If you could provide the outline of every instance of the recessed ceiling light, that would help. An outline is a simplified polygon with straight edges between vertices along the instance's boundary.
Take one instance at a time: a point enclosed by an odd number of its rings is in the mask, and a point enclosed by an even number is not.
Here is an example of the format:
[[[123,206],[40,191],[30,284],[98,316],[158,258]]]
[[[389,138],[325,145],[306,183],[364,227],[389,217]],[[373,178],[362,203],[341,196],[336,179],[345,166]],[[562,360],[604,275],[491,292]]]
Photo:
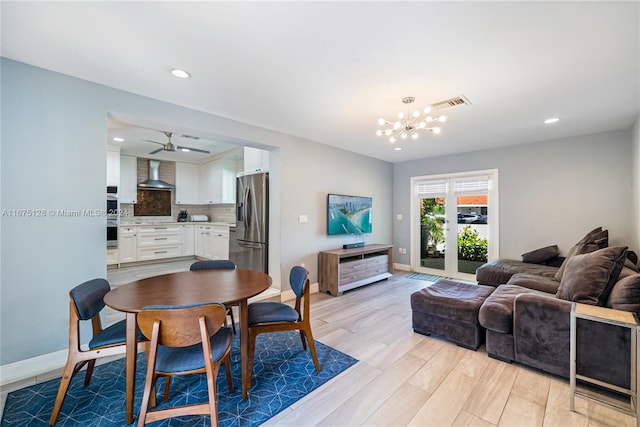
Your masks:
[[[188,72],[184,70],[180,69],[172,69],[171,72],[172,75],[178,78],[186,79],[192,76],[191,75],[189,72]]]
[[[120,142],[124,142],[124,139],[119,137],[115,137],[114,136],[113,141]]]
[[[555,117],[547,119],[543,122],[546,124],[551,124],[559,122],[560,119],[558,117]]]
[[[181,151],[186,152],[190,152],[190,149],[186,148],[181,148]]]
[[[394,147],[394,151],[401,151],[402,149],[402,147]]]

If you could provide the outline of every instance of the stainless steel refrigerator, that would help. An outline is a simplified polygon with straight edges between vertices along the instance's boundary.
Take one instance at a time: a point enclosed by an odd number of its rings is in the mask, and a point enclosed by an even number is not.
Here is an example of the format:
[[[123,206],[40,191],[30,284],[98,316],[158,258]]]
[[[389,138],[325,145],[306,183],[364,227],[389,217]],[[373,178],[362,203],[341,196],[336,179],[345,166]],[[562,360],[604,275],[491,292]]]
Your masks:
[[[235,262],[239,269],[246,269],[268,273],[268,225],[269,221],[268,208],[269,187],[268,172],[259,174],[247,175],[237,178],[236,193],[236,223],[235,232],[232,228],[230,235],[229,258]]]

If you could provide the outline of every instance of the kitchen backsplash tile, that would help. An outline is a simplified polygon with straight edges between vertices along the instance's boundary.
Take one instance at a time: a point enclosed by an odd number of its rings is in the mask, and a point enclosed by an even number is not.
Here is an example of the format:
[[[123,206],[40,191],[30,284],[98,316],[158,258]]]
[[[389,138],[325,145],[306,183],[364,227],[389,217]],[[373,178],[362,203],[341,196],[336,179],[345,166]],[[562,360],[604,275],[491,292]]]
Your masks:
[[[183,210],[187,211],[188,215],[196,214],[201,215],[207,215],[212,222],[235,222],[235,205],[231,204],[209,205],[177,205],[172,203],[171,212],[171,216],[134,216],[134,204],[127,204],[123,203],[119,206],[122,213],[120,220],[121,223],[133,222],[134,221],[157,222],[177,221],[178,213]]]

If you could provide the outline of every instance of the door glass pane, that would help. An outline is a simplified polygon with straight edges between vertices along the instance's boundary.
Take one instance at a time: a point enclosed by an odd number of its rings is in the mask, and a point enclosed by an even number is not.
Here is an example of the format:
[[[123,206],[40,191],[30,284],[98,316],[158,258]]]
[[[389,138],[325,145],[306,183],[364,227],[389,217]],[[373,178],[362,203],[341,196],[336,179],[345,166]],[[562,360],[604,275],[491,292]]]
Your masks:
[[[457,229],[458,271],[464,273],[475,274],[476,269],[483,264],[487,262],[488,256],[488,197],[485,193],[475,195],[466,195],[457,197]]]
[[[441,197],[419,199],[420,207],[420,220],[421,228],[420,251],[421,267],[443,270],[445,269],[445,251],[446,247],[445,236],[445,199]]]

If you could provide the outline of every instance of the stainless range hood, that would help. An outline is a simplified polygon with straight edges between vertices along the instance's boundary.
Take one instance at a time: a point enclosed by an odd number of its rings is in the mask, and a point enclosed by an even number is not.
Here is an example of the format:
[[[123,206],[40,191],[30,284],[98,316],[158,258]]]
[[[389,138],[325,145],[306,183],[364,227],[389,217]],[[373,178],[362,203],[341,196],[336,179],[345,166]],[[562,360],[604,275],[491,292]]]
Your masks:
[[[174,185],[165,182],[159,179],[159,174],[160,160],[149,160],[149,179],[138,184],[138,188],[143,189],[155,189],[166,190],[175,189]]]

